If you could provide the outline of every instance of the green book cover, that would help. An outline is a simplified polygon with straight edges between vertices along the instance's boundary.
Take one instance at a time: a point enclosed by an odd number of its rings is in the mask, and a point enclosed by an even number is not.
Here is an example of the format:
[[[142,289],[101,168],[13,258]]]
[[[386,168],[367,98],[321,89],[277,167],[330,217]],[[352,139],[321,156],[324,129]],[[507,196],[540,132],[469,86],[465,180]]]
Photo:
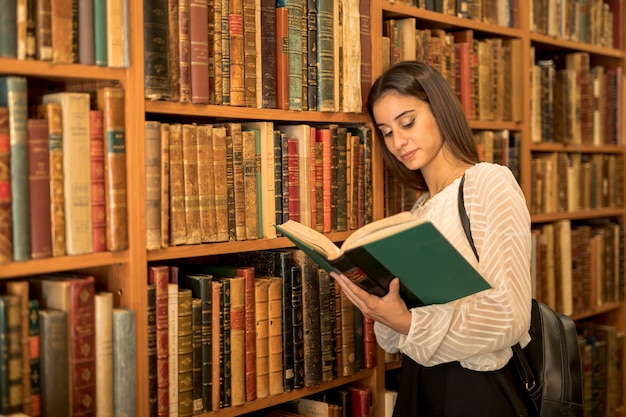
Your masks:
[[[409,307],[446,303],[478,292],[491,287],[480,274],[452,245],[431,222],[416,219],[411,213],[404,212],[369,224],[354,232],[343,244],[341,249],[319,232],[293,221],[274,226],[323,268],[327,271],[341,271],[353,281],[372,294],[383,296],[388,292],[389,282],[395,277],[401,278],[401,295]]]

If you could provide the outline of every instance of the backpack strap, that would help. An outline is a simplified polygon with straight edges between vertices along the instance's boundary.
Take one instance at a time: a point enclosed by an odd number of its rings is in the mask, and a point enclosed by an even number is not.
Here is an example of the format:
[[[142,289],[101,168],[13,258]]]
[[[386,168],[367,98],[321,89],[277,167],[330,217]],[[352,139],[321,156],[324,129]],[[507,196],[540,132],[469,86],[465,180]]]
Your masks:
[[[532,391],[535,387],[536,381],[529,363],[519,343],[516,343],[512,348],[514,354],[513,356],[516,367],[527,390]],[[464,205],[464,187],[465,173],[460,181],[458,195],[458,206],[460,219],[469,243],[478,261],[479,261],[479,256],[471,233],[470,220]]]

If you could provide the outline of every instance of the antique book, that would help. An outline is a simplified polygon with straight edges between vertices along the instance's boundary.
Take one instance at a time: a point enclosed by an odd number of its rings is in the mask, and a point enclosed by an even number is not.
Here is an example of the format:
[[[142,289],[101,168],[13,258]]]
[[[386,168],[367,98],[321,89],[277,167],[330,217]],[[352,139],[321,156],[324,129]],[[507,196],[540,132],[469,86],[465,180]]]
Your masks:
[[[376,343],[376,339],[374,331],[374,320],[366,316],[363,316],[363,335],[362,333],[363,341],[363,352],[364,368],[372,368],[376,366],[376,351],[377,347]]]
[[[273,153],[274,167],[273,171],[274,179],[275,211],[274,216],[276,223],[283,223],[283,215],[288,218],[288,196],[283,195],[283,171],[282,148],[282,135],[279,130],[274,130],[273,135]]]
[[[334,298],[331,299],[331,287],[332,279],[328,273],[322,269],[318,269],[317,274],[319,293],[319,308],[321,359],[322,382],[327,382],[333,379],[332,370],[332,363],[333,347],[332,338],[334,330],[332,326],[331,315],[334,315],[334,308],[331,312],[331,302],[334,307]]]
[[[102,112],[99,110],[90,110],[89,114],[90,118],[90,152],[91,174],[91,192],[92,214],[92,227],[93,253],[106,251],[106,211],[105,192],[104,143],[102,119]]]
[[[53,55],[52,44],[52,37],[51,0],[37,0],[36,3],[36,50],[36,59],[44,61],[48,61],[52,59]],[[9,31],[9,25],[5,28]]]
[[[338,74],[335,71],[335,60],[340,58],[335,53],[335,42],[339,40],[334,37],[335,18],[337,18],[333,10],[333,2],[326,0],[319,0],[317,3],[317,31],[318,35],[317,39],[318,67],[317,77],[318,93],[318,105],[317,110],[322,112],[331,111],[335,111],[338,97],[335,97],[335,78]]]
[[[148,276],[149,284],[155,284],[155,313],[156,341],[156,368],[157,390],[157,400],[158,416],[167,416],[169,412],[169,358],[168,295],[169,269],[167,265],[149,266]]]
[[[170,198],[170,168],[169,147],[170,127],[169,123],[160,123],[160,147],[161,151],[160,160],[160,206],[161,210],[160,217],[160,244],[161,248],[165,248],[169,246],[170,220],[170,208],[169,204]]]
[[[157,343],[156,320],[156,285],[148,283],[146,292],[147,298],[147,309],[146,313],[147,317],[147,345],[148,367],[148,407],[150,415],[157,416],[158,399],[157,398],[158,389],[157,374]]]
[[[221,289],[219,293],[221,298],[219,303],[220,307],[220,313],[218,321],[219,325],[219,331],[221,335],[220,339],[220,381],[219,385],[220,409],[232,406],[232,388],[231,333],[231,316],[230,312],[231,306],[231,297],[230,280],[226,279],[219,279],[222,285]]]
[[[197,127],[197,136],[198,184],[199,202],[201,242],[215,242],[217,239],[217,228],[215,198],[214,192],[215,188],[213,145],[213,126],[209,124],[199,124]]]
[[[361,41],[359,0],[347,0],[342,2],[341,7],[341,26],[342,36],[341,57],[342,61],[341,66],[342,73],[341,94],[342,112],[362,112],[361,91]]]
[[[109,292],[96,292],[94,298],[94,319],[96,327],[95,337],[96,379],[96,406],[98,413],[102,413],[106,415],[113,415],[114,411],[114,395],[113,340],[113,293]]]
[[[260,34],[260,41],[257,45],[257,52],[261,57],[261,68],[262,72],[261,83],[262,94],[261,107],[266,108],[277,108],[277,52],[276,11],[276,2],[272,0],[261,0],[260,11],[260,27],[256,27]]]
[[[176,102],[179,101],[180,95],[180,67],[179,34],[179,6],[182,2],[172,0],[168,0],[167,5],[168,11],[167,15],[168,21],[168,71],[170,91],[170,95],[169,100]]]
[[[222,0],[211,0],[208,9],[213,12],[209,17],[209,45],[212,46],[213,66],[213,74],[209,74],[210,90],[212,98],[214,93],[215,97],[211,104],[223,105],[223,81],[222,60],[223,56],[222,47]]]
[[[150,100],[169,99],[171,96],[171,92],[169,68],[169,38],[168,15],[168,0],[150,0],[143,17],[144,29],[144,80],[145,98]]]
[[[0,57],[17,58],[17,1],[3,1],[2,6],[2,12],[0,15],[3,23],[0,29],[0,39],[3,39],[0,43]]]
[[[321,200],[322,198],[321,205],[322,209],[321,212],[322,222],[321,231],[327,233],[331,231],[332,222],[331,203],[332,192],[331,191],[331,182],[332,171],[331,166],[332,144],[331,142],[332,136],[330,127],[326,126],[326,127],[316,129],[316,142],[321,144],[322,159],[321,172],[321,181],[322,185]],[[320,206],[318,205],[316,212],[320,212]]]
[[[37,417],[41,416],[41,390],[40,351],[40,334],[39,305],[38,300],[34,299],[27,300],[28,306],[28,345],[27,349],[30,375],[28,375],[30,392],[29,398],[25,398],[25,407],[33,417]]]
[[[260,156],[259,166],[260,164],[261,187],[256,189],[260,196],[260,202],[261,212],[260,219],[261,225],[258,229],[262,229],[263,233],[262,237],[271,238],[276,236],[276,230],[272,226],[275,219],[275,197],[273,143],[274,126],[273,122],[248,122],[242,123],[242,130],[258,130],[259,134],[260,148],[259,152]]]
[[[39,300],[41,307],[47,309],[58,309],[66,312],[68,317],[67,332],[70,378],[70,395],[73,413],[75,415],[95,413],[96,405],[93,400],[96,396],[96,372],[94,300],[95,288],[95,278],[90,275],[62,274],[35,276],[29,280],[32,297]],[[58,388],[55,380],[55,390]]]
[[[178,415],[179,400],[178,387],[179,362],[178,357],[178,295],[179,285],[170,279],[168,286],[168,367],[169,385],[168,389],[169,397],[169,415],[173,417]],[[170,274],[173,272],[170,268]]]
[[[287,45],[288,65],[288,90],[289,110],[302,110],[302,55],[303,51],[302,44],[302,18],[303,10],[301,1],[287,0],[284,2],[288,12],[287,29],[287,37],[288,41]]]
[[[177,14],[178,18],[178,23],[170,28],[170,32],[175,27],[177,30],[178,62],[177,60],[178,69],[179,95],[179,101],[183,103],[187,103],[191,102],[191,29],[190,0],[183,0],[178,2],[178,10]]]
[[[211,313],[211,320],[213,324],[211,339],[212,350],[211,355],[212,368],[211,377],[211,410],[216,411],[222,408],[222,402],[220,394],[222,381],[223,353],[223,336],[222,327],[220,321],[220,317],[222,313],[223,304],[222,291],[222,283],[214,279],[211,283],[212,308]]]
[[[255,278],[254,282],[255,288],[255,358],[256,380],[256,398],[260,399],[268,397],[269,393],[269,323],[268,294],[269,280],[264,278]]]
[[[94,9],[95,5],[93,0],[79,0],[78,7],[78,28],[79,32],[78,43],[79,58],[78,62],[85,65],[95,65],[95,35],[94,26],[95,22]]]
[[[59,63],[63,63],[67,64],[73,62],[73,41],[72,37],[73,27],[73,11],[71,6],[70,8],[65,0],[50,0],[50,9],[51,29],[50,31],[52,43],[52,61]]]
[[[230,98],[229,104],[233,106],[245,106],[245,67],[244,34],[244,0],[228,0],[228,42],[229,56]]]
[[[13,247],[11,197],[10,151],[9,113],[8,107],[2,106],[0,109],[0,264],[12,262],[13,256]]]
[[[40,338],[40,367],[41,415],[45,416],[60,415],[71,415],[72,411],[70,396],[71,384],[69,371],[70,367],[68,354],[70,347],[68,340],[68,313],[64,310],[41,308],[39,312]]]
[[[340,376],[350,376],[356,373],[356,353],[355,334],[354,330],[355,326],[355,313],[353,304],[342,290],[340,297],[341,334],[341,367],[338,371]]]
[[[198,298],[192,297],[192,414],[195,415],[203,413],[204,408],[202,392],[202,341],[203,335],[202,314],[202,300]]]
[[[269,395],[274,395],[284,392],[283,362],[282,325],[283,314],[282,283],[280,277],[269,277],[268,292],[268,355]]]
[[[65,230],[65,213],[63,167],[62,130],[62,112],[60,104],[56,103],[49,103],[47,104],[38,106],[38,117],[48,119],[49,152],[50,186],[51,236],[52,242],[52,256],[62,256],[66,253]]]
[[[30,335],[30,325],[29,290],[28,281],[24,280],[6,281],[6,294],[17,296],[19,314],[18,318],[19,322],[19,338],[21,361],[21,375],[22,397],[21,402],[23,406],[23,410],[30,410],[32,405],[31,398],[31,363],[29,354],[30,350],[30,343],[29,339]]]
[[[370,404],[371,406],[371,396],[370,392],[368,388],[354,385],[348,387],[349,394],[352,413],[353,417],[366,417],[371,415]]]
[[[207,412],[212,410],[211,397],[212,368],[213,364],[212,359],[212,335],[213,331],[212,308],[212,275],[208,274],[194,273],[183,273],[179,280],[179,286],[192,290],[192,297],[200,299],[202,303],[201,307],[202,311],[202,357],[201,366],[202,378],[200,384],[202,395],[203,411]]]
[[[189,416],[193,415],[193,355],[192,310],[192,299],[191,290],[179,288],[178,295],[178,377],[178,416]],[[164,415],[169,415],[167,408]]]
[[[353,307],[354,313],[353,331],[354,335],[354,369],[355,373],[364,370],[363,333],[363,315],[361,311],[355,306]]]
[[[285,6],[275,8],[276,18],[276,99],[277,103],[276,108],[286,110],[290,108],[289,96],[290,86],[289,81],[290,61],[289,52],[288,13],[288,8]]]
[[[245,350],[246,346],[245,335],[246,328],[245,309],[245,296],[244,277],[228,277],[221,280],[229,282],[230,290],[230,357],[231,393],[231,406],[242,405],[246,400]]]
[[[50,180],[48,122],[44,119],[28,119],[27,124],[28,140],[28,166],[29,174],[28,179],[30,210],[30,239],[31,243],[30,258],[35,259],[46,258],[52,256],[51,214],[50,207]]]
[[[367,100],[372,82],[372,58],[371,35],[370,2],[369,0],[359,1],[360,31],[361,61],[360,74],[362,111],[366,111]]]
[[[63,174],[64,186],[66,251],[68,255],[91,253],[93,248],[92,233],[90,160],[81,156],[89,155],[90,140],[89,125],[90,95],[86,93],[62,92],[43,95],[43,104],[54,103],[60,103],[62,111],[62,132]]]
[[[124,8],[127,6],[124,0],[107,0],[106,15],[107,62],[109,67],[125,67],[125,43],[129,41],[124,37]],[[167,22],[167,6],[165,6],[165,22]]]
[[[162,182],[161,181],[161,123],[157,121],[145,121],[145,165],[146,176],[145,180],[146,188],[146,211],[145,215],[146,223],[146,249],[153,250],[161,248],[162,236],[161,225],[161,205],[163,202],[161,191]]]
[[[472,83],[472,69],[471,69],[473,33],[470,29],[457,32],[453,32],[454,38],[455,61],[458,67],[455,79],[455,91],[465,113],[468,118],[473,118],[472,93],[473,88]]]
[[[277,127],[281,132],[287,134],[288,137],[296,139],[296,155],[298,162],[298,180],[297,182],[298,188],[299,214],[300,222],[310,227],[311,221],[312,204],[310,196],[311,188],[311,177],[310,173],[311,157],[311,126],[304,124],[297,125],[281,125]],[[290,202],[295,197],[290,191]]]
[[[257,54],[257,47],[260,51],[260,0],[256,1],[244,1],[243,6],[244,70],[245,106],[253,108],[261,108],[261,90],[257,91],[257,86],[260,85],[260,80],[257,80],[257,73],[262,74],[261,69],[261,59]]]
[[[31,254],[28,183],[28,145],[27,122],[27,81],[25,77],[11,76],[0,77],[0,107],[8,107],[10,153],[11,211],[13,239],[13,261],[19,261],[29,260]]]
[[[306,69],[302,71],[305,76],[303,79],[303,95],[306,91],[307,106],[308,110],[317,111],[318,105],[318,87],[317,83],[318,61],[317,38],[318,38],[317,17],[317,0],[307,0],[306,5],[306,16],[302,17],[307,20],[306,31],[306,43],[303,42],[303,48],[306,47],[306,54],[303,50],[303,58],[306,58]]]
[[[300,174],[300,164],[298,148],[298,142],[297,138],[292,137],[287,134],[283,134],[283,140],[286,140],[287,164],[286,163],[287,179],[286,183],[289,197],[289,203],[288,207],[289,213],[289,219],[300,222],[302,213],[301,214],[300,193],[301,188],[300,185],[301,181]],[[283,166],[283,173],[285,170],[285,166]],[[285,146],[283,143],[283,152]]]
[[[222,78],[221,76],[222,84],[222,104],[227,105],[231,105],[231,61],[230,54],[231,56],[230,33],[230,0],[221,0],[221,46]]]
[[[126,143],[124,91],[121,87],[103,87],[97,91],[98,107],[102,113],[102,127],[104,134],[105,199],[107,208],[106,223],[106,238],[107,250],[112,251],[124,250],[128,248],[127,199],[126,166]]]
[[[332,352],[332,373],[334,379],[341,375],[342,361],[342,337],[341,330],[342,326],[341,317],[341,289],[340,285],[336,280],[332,280],[330,288],[331,296],[331,301],[330,305],[331,313],[332,338],[331,338],[333,347]]]
[[[106,38],[106,0],[94,0],[93,8],[94,18],[93,22],[94,42],[94,64],[98,66],[108,66],[108,58]]]
[[[448,302],[490,288],[489,284],[482,277],[430,222],[417,219],[409,212],[403,212],[369,224],[359,229],[346,240],[340,248],[326,238],[322,234],[293,221],[275,227],[316,261],[315,262],[328,271],[341,271],[357,284],[371,293],[381,296],[387,293],[390,280],[397,276],[401,281],[401,294],[407,305],[412,306]],[[424,270],[431,271],[428,275],[415,276],[414,271],[416,263]],[[410,265],[406,261],[410,259]]]
[[[135,415],[137,406],[136,401],[136,373],[135,369],[136,359],[136,352],[135,348],[136,332],[135,313],[133,309],[119,308],[113,308],[112,334],[113,394],[113,407],[116,414],[127,415]]]
[[[21,340],[22,339],[21,324],[21,303],[19,295],[6,294],[0,295],[3,300],[5,312],[2,318],[5,328],[3,333],[6,349],[2,349],[5,355],[4,358],[6,362],[5,374],[2,378],[6,378],[6,397],[7,401],[2,401],[2,412],[8,414],[21,411],[22,401],[24,393],[22,381],[22,368],[23,364]]]
[[[187,240],[187,232],[185,208],[185,188],[183,168],[183,156],[182,125],[179,123],[172,123],[170,126],[170,152],[169,156],[170,174],[170,199],[169,203],[170,209],[170,244],[174,246],[186,244]]]
[[[229,240],[246,240],[245,227],[245,193],[243,175],[243,144],[242,139],[241,124],[237,122],[229,122],[224,125],[226,129],[226,203],[228,216]]]
[[[208,66],[209,55],[208,34],[208,21],[207,0],[191,0],[189,3],[189,16],[190,60],[191,88],[191,102],[197,104],[209,104]]]
[[[215,197],[217,233],[216,241],[225,241],[229,240],[228,208],[228,196],[227,183],[228,181],[226,140],[227,134],[225,126],[213,126],[213,163],[215,182],[215,189],[214,193]]]
[[[255,131],[241,130],[242,142],[242,154],[243,176],[244,200],[245,226],[245,237],[249,240],[259,238],[259,224],[260,218],[259,214],[258,197],[260,190],[257,189],[257,151],[256,153],[257,143]]]
[[[336,156],[337,154],[336,176],[337,190],[336,194],[337,206],[337,231],[346,231],[356,227],[349,227],[349,223],[356,223],[356,216],[354,216],[350,209],[353,205],[353,200],[351,191],[355,184],[351,174],[354,166],[352,159],[352,144],[347,129],[343,126],[337,128]]]

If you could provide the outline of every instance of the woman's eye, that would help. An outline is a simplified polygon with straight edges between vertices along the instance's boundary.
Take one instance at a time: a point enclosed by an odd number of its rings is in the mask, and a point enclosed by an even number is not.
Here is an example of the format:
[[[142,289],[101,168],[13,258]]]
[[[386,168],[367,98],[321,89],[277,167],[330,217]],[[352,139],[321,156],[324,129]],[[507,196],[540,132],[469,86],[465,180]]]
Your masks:
[[[382,132],[383,138],[386,138],[391,137],[392,133],[392,131],[387,131],[389,132]]]
[[[408,129],[412,127],[413,127],[415,120],[413,119],[403,125],[403,128]]]

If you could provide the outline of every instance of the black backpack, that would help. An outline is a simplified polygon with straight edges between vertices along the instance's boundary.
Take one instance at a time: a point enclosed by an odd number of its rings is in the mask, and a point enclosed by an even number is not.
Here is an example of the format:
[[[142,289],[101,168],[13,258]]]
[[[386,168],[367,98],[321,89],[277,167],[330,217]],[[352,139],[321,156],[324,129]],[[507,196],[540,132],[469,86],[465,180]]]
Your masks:
[[[568,416],[583,417],[583,393],[582,364],[575,323],[571,318],[559,313],[534,298],[532,302],[531,323],[529,333],[532,339],[523,350],[519,343],[512,347],[514,353],[513,357],[521,382],[525,386],[536,409],[536,415],[542,417]],[[460,181],[458,199],[459,213],[464,230],[477,259],[479,259],[470,230],[470,221],[464,206],[463,189],[465,176]]]

